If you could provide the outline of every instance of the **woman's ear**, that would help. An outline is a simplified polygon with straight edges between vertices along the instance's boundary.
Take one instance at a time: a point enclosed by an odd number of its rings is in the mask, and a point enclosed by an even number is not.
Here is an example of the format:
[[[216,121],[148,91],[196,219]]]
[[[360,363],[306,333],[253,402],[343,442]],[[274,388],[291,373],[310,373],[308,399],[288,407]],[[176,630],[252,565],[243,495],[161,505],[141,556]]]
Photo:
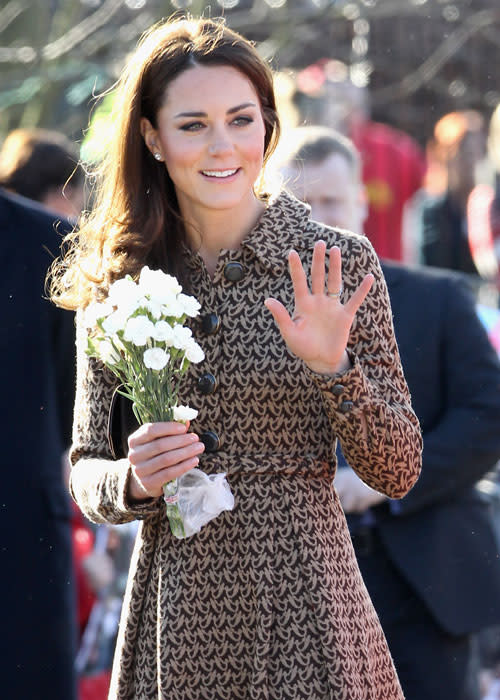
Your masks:
[[[157,145],[157,132],[153,127],[148,119],[143,117],[140,122],[140,126],[141,134],[148,149],[156,159],[156,154],[161,154]]]

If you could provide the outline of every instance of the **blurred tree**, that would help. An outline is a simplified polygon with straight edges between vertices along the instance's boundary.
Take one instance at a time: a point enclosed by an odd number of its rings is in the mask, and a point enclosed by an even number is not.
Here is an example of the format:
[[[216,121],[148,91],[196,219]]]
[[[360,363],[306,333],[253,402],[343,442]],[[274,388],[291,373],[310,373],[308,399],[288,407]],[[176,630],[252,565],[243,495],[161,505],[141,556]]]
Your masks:
[[[0,0],[0,141],[11,128],[19,126],[41,126],[60,129],[73,139],[81,142],[88,124],[94,95],[110,87],[116,78],[125,56],[148,26],[178,10],[214,16],[225,15],[229,24],[256,42],[260,50],[286,78],[280,82],[289,86],[303,68],[323,59],[338,59],[347,64],[354,79],[370,88],[374,117],[406,130],[423,143],[430,134],[434,123],[443,113],[454,109],[477,108],[488,118],[500,99],[500,75],[496,69],[500,34],[500,10],[497,0]]]

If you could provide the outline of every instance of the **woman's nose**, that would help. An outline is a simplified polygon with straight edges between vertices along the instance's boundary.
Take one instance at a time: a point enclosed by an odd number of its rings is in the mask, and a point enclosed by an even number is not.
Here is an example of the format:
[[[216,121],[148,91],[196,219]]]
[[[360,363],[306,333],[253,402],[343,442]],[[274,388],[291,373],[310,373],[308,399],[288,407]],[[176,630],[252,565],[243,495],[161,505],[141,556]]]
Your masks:
[[[224,131],[220,130],[214,133],[213,136],[208,146],[208,151],[210,155],[215,156],[224,155],[232,150],[232,143],[227,134]]]

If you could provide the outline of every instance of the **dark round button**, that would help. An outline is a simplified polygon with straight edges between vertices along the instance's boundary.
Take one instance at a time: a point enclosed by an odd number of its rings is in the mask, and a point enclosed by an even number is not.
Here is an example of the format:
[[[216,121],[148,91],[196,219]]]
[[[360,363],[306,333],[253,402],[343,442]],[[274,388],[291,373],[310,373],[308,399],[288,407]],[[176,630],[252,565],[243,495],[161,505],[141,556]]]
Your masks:
[[[343,393],[344,389],[344,386],[341,384],[335,384],[334,386],[333,384],[332,391],[333,395],[338,396],[339,396]]]
[[[217,383],[216,378],[210,373],[205,373],[199,377],[198,382],[198,388],[202,394],[208,395],[213,393],[215,391]]]
[[[224,275],[227,280],[234,282],[240,281],[244,275],[244,269],[242,265],[238,262],[228,262],[224,268]]]
[[[205,431],[199,436],[205,447],[206,452],[214,452],[218,450],[220,443],[218,435],[212,431]]]
[[[213,313],[205,314],[201,319],[201,327],[203,332],[210,335],[216,333],[219,329],[221,322],[220,318],[217,314]]]
[[[353,407],[353,401],[343,400],[339,406],[339,408],[340,412],[345,414],[350,412],[351,411]]]

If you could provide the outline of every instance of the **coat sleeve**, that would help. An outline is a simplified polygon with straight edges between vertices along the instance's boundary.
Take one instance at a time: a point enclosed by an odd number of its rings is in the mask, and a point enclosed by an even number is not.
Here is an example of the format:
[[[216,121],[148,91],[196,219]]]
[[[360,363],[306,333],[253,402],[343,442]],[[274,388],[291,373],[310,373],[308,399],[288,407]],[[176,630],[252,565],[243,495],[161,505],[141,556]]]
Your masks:
[[[421,467],[422,442],[419,422],[412,409],[409,392],[404,376],[395,338],[387,286],[376,255],[367,239],[357,237],[342,245],[344,300],[350,296],[367,273],[373,273],[375,281],[367,297],[357,313],[351,331],[347,349],[353,366],[346,372],[330,378],[315,374],[314,379],[321,391],[324,404],[334,432],[339,439],[347,461],[366,484],[391,498],[401,498],[407,494],[418,478]]]
[[[113,460],[107,436],[108,417],[112,396],[117,385],[117,379],[98,362],[86,355],[86,332],[78,312],[77,317],[77,381],[73,430],[73,441],[70,457],[73,465],[70,478],[70,488],[72,496],[84,514],[93,522],[125,523],[135,519],[144,518],[157,511],[161,503],[161,499],[150,499],[133,505],[127,501],[127,491],[130,474],[130,465],[126,459]]]
[[[433,403],[441,405],[438,419],[428,427],[424,425],[424,445],[422,474],[414,489],[398,505],[398,513],[407,514],[438,502],[452,499],[475,484],[485,473],[494,468],[500,456],[500,365],[497,356],[477,315],[473,299],[460,280],[450,277],[441,282],[436,292],[439,296],[441,334],[434,341],[440,343],[442,360],[440,383],[434,390],[439,393]]]

